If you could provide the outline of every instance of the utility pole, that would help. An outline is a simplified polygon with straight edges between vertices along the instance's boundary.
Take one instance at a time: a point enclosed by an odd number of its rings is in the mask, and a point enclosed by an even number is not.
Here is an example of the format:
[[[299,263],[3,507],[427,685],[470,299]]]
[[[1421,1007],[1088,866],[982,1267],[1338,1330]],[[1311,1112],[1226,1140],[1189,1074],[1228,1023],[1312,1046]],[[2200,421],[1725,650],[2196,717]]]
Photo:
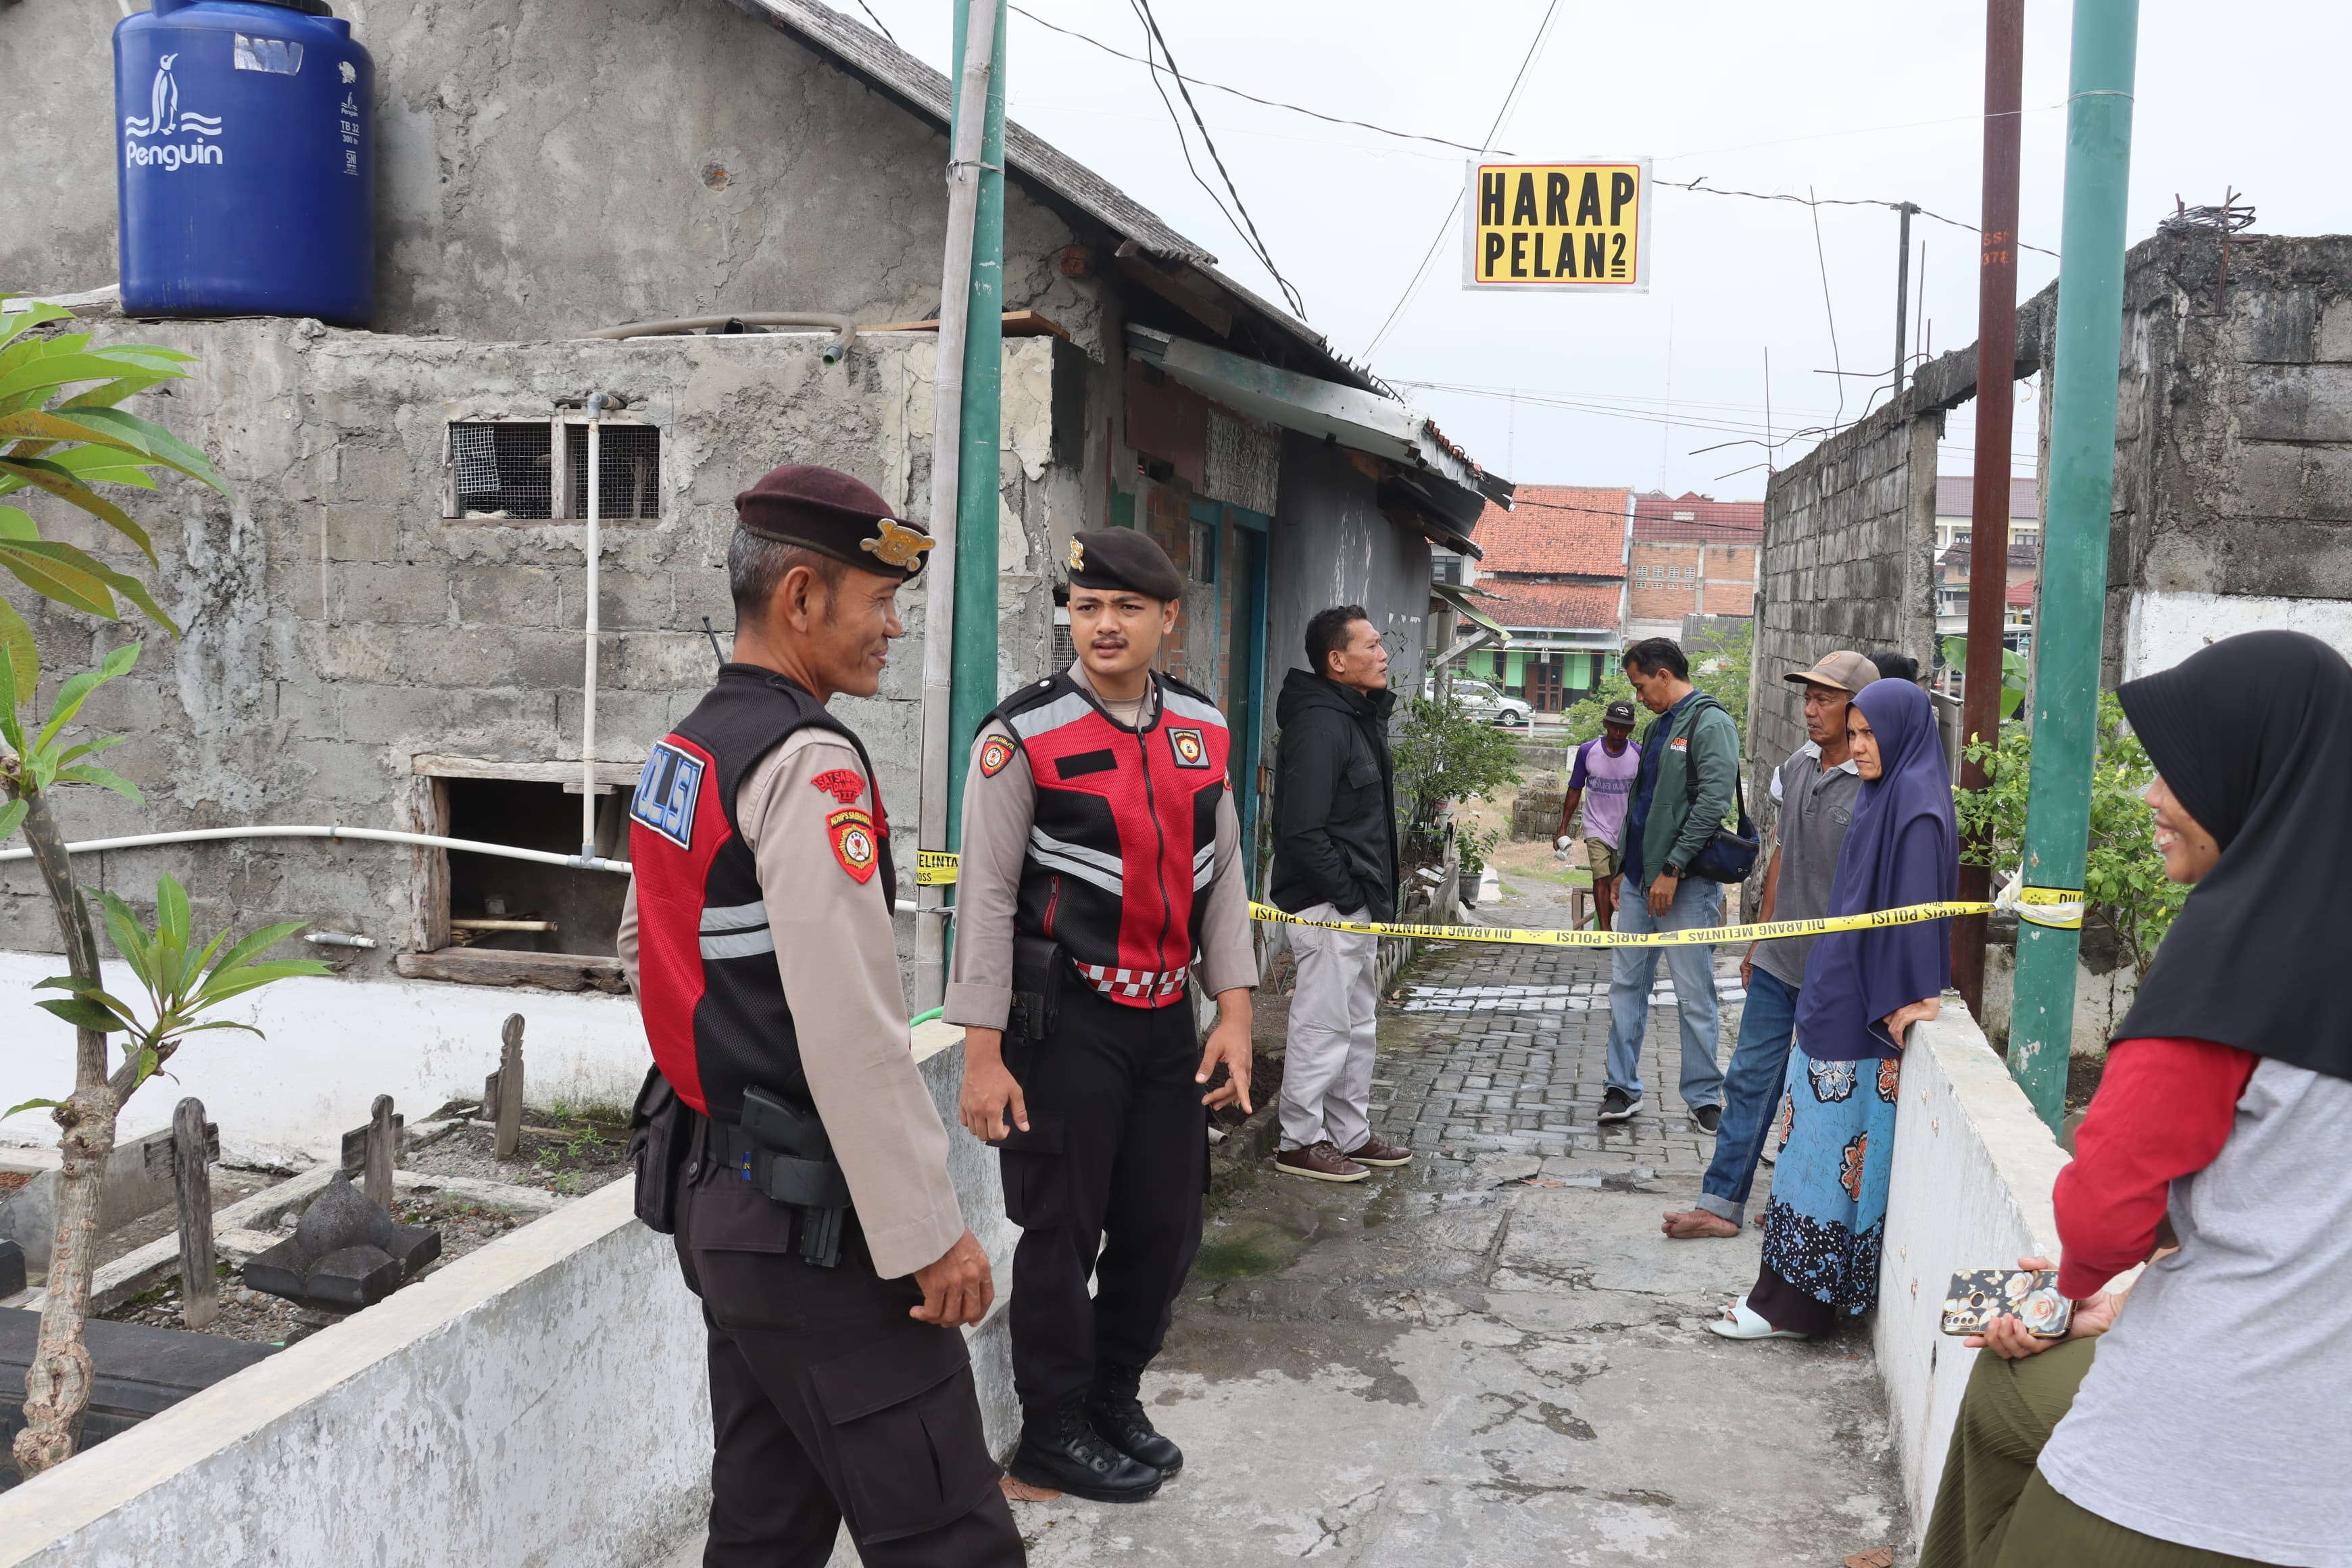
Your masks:
[[[2076,974],[2101,661],[2113,472],[2138,0],[2074,0],[2061,270],[2053,384],[2048,517],[2036,640],[2034,760],[2029,789],[2018,963],[2008,1064],[2038,1112],[2054,1130],[2063,1117]]]
[[[1904,389],[1907,362],[1907,319],[1911,219],[1919,207],[1906,201],[1898,205],[1899,230],[1898,269],[1891,403],[1900,397]]]
[[[962,461],[971,424],[965,383],[971,365],[972,306],[984,305],[987,351],[981,363],[986,409],[986,520],[982,527],[986,613],[979,618],[987,647],[982,712],[993,702],[995,626],[997,434],[1000,401],[1003,122],[1002,69],[1003,47],[1003,0],[958,0],[953,42],[959,66],[951,108],[949,206],[935,381],[930,525],[935,541],[926,592],[918,851],[954,848],[960,836],[960,801],[965,766],[955,722],[969,701],[961,568],[965,561],[966,485]],[[936,1006],[943,1000],[949,945],[943,886],[924,881],[919,852],[916,997],[922,1009]],[[984,111],[969,117],[960,110],[977,92]],[[985,200],[991,163],[995,166],[994,201]],[[981,216],[992,205],[995,223],[984,226]]]
[[[1998,742],[2003,680],[2002,632],[2006,601],[2006,563],[2010,532],[2016,323],[2016,226],[2019,197],[2023,0],[1987,0],[1985,112],[1983,143],[1977,410],[1969,574],[1970,590],[1962,723],[1963,744]],[[1952,961],[1957,989],[1981,1021],[1988,917],[1976,914],[1954,921]],[[1963,864],[1958,891],[1960,901],[1983,902],[1990,898],[1990,868]],[[1980,789],[1988,783],[1985,766],[1965,757],[1959,780],[1962,789]]]

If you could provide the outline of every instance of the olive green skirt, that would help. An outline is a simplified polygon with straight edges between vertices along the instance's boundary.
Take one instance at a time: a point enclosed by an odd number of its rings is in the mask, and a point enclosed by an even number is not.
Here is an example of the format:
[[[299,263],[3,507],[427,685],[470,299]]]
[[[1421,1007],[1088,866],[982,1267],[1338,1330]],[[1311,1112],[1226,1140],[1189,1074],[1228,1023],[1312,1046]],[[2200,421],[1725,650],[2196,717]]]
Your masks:
[[[2252,1560],[2164,1542],[2104,1520],[2059,1495],[2035,1468],[2039,1456],[2094,1361],[2095,1340],[2068,1342],[2021,1362],[2008,1362],[1990,1353],[1979,1354],[1961,1406],[1917,1568],[2231,1568]]]

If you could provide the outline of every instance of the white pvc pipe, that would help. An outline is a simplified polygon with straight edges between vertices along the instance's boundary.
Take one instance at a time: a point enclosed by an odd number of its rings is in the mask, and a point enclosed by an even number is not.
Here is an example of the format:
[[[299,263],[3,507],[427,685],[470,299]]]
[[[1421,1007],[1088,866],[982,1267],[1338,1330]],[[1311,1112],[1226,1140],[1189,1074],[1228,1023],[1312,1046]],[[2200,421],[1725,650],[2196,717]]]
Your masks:
[[[70,855],[197,842],[274,837],[311,838],[382,842],[466,851],[546,864],[631,874],[630,862],[593,857],[572,857],[486,842],[397,831],[343,826],[272,826],[185,830],[68,843],[64,847]],[[29,858],[33,852],[28,848],[0,850],[0,862]]]
[[[925,590],[925,641],[922,663],[918,848],[942,849],[950,843],[948,793],[958,504],[965,342],[968,335],[975,226],[988,89],[994,52],[997,0],[968,0],[965,48],[960,66],[959,104],[947,174],[949,202],[934,384],[930,528],[933,540]],[[935,1006],[945,994],[945,920],[922,923],[918,934],[917,997],[919,1006]],[[946,907],[941,889],[918,885],[919,907],[943,912]]]
[[[462,851],[556,866],[633,875],[631,862],[588,855],[571,857],[487,842],[406,832],[341,826],[279,826],[274,825],[185,830],[68,843],[64,847],[69,855],[200,842],[279,837],[382,842]],[[0,849],[0,862],[29,859],[31,848]],[[898,900],[893,906],[900,913],[917,912],[914,903]]]
[[[595,855],[595,775],[601,538],[601,470],[600,433],[606,395],[600,391],[587,398],[587,494],[583,752],[582,762],[583,805],[582,858]]]

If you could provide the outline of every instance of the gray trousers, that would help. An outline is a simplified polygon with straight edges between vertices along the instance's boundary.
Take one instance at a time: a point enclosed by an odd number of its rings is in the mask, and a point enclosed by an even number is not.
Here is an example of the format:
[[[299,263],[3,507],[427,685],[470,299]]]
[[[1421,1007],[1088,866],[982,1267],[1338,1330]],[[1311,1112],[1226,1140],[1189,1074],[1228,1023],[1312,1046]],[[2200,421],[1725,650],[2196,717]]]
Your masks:
[[[1370,1134],[1368,1116],[1376,1038],[1376,987],[1379,939],[1373,935],[1290,925],[1286,936],[1297,962],[1297,978],[1289,1013],[1281,1099],[1282,1148],[1297,1150],[1328,1139],[1344,1154],[1363,1146]],[[1364,921],[1366,910],[1342,913],[1325,902],[1296,912],[1310,919]]]

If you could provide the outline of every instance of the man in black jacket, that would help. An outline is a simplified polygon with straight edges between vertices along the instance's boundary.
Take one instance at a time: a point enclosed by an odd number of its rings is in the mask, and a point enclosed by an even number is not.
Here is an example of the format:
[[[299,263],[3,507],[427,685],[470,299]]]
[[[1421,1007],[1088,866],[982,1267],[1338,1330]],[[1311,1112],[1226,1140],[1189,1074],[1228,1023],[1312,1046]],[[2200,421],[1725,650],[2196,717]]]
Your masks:
[[[1388,654],[1381,635],[1361,605],[1340,605],[1316,614],[1304,637],[1309,668],[1289,670],[1276,705],[1280,734],[1275,803],[1276,841],[1270,895],[1277,908],[1314,920],[1384,921],[1393,919],[1398,852],[1391,761],[1385,729],[1396,698],[1388,689]],[[1290,1013],[1281,1099],[1282,1144],[1276,1164],[1284,1173],[1327,1182],[1360,1182],[1373,1166],[1403,1166],[1411,1152],[1374,1136],[1367,1121],[1375,1044],[1377,937],[1301,925],[1286,927],[1298,971]]]

